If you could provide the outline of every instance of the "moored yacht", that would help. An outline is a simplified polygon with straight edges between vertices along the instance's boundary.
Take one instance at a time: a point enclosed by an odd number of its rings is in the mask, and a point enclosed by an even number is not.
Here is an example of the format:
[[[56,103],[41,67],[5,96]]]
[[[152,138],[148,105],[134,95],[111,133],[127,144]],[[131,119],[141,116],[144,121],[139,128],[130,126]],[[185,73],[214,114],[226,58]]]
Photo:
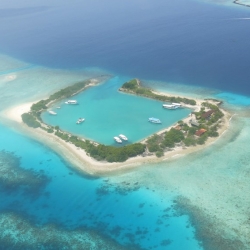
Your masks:
[[[152,117],[147,120],[152,123],[161,124],[161,123],[160,119]]]
[[[163,108],[170,109],[176,109],[180,107],[173,104],[163,104]]]
[[[176,109],[181,107],[182,105],[179,103],[174,103],[170,104],[163,104],[163,108],[170,109]]]
[[[120,133],[119,138],[120,138],[125,141],[129,140],[128,139],[125,135],[121,134]]]
[[[75,100],[69,100],[64,103],[66,104],[71,104],[74,105],[79,103]]]
[[[115,136],[114,139],[117,143],[122,143],[122,140],[118,137]]]
[[[172,105],[174,105],[178,107],[181,107],[183,105],[179,103],[172,103]]]
[[[57,113],[53,111],[48,111],[49,114],[53,115],[57,115]]]
[[[79,124],[85,121],[85,119],[83,118],[79,118],[76,123],[77,124]]]

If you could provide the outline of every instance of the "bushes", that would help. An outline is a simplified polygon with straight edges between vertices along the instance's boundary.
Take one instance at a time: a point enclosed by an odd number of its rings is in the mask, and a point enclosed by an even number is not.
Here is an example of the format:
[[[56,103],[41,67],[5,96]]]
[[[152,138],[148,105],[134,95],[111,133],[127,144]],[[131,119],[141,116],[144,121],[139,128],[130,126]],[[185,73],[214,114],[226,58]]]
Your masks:
[[[163,143],[166,147],[170,147],[171,148],[175,146],[175,143],[179,143],[180,142],[184,139],[184,135],[182,131],[177,130],[173,128],[171,128],[170,131],[166,132],[165,137]]]
[[[35,128],[37,128],[41,126],[41,124],[36,120],[34,116],[29,113],[25,113],[21,115],[22,119],[22,121],[30,127]]]
[[[147,140],[147,145],[149,152],[155,152],[160,150],[159,143],[161,140],[160,136],[155,134],[156,135],[154,135]]]
[[[155,144],[150,144],[147,146],[150,153],[151,152],[155,152],[160,150],[160,148],[158,144],[154,143]]]
[[[130,80],[130,81],[123,84],[122,87],[122,88],[126,88],[127,89],[133,90],[137,88],[138,88],[137,80],[135,79],[134,79]]]
[[[91,143],[87,143],[86,150],[86,152],[90,154],[90,156],[98,160],[105,160],[109,162],[123,162],[127,160],[128,158],[136,156],[142,154],[145,150],[146,146],[140,143],[137,143],[118,148],[116,147],[103,145],[101,144],[97,146],[96,146]]]
[[[163,156],[164,154],[163,150],[160,150],[156,152],[156,155],[158,158]]]
[[[47,109],[47,106],[46,106],[49,102],[48,98],[47,100],[42,100],[36,103],[31,106],[31,111],[35,111],[36,112],[40,111],[44,109]]]
[[[196,105],[196,101],[192,99],[177,97],[167,96],[154,93],[153,93],[151,89],[144,87],[141,86],[137,84],[137,80],[136,79],[132,79],[132,80],[123,84],[122,87],[124,89],[128,89],[126,90],[131,91],[135,94],[158,100],[165,102],[178,102],[176,103],[182,102],[186,104],[195,105]]]
[[[40,115],[41,115],[41,112],[47,109],[47,104],[52,101],[62,98],[70,97],[71,96],[75,93],[79,91],[86,86],[89,82],[89,80],[85,81],[78,82],[71,86],[65,88],[53,94],[49,97],[49,99],[39,101],[31,106],[31,112],[22,114],[22,121],[30,127],[37,128],[42,126],[38,120],[41,121],[42,122]],[[65,139],[67,136],[63,134],[58,133],[58,137],[62,137]],[[54,132],[50,129],[46,131],[49,133]]]
[[[206,133],[204,134],[197,139],[197,144],[202,145],[205,143],[208,137],[208,136]]]
[[[196,145],[196,141],[195,138],[190,136],[191,137],[186,137],[183,141],[183,142],[185,145],[186,146],[192,146],[190,145],[195,146]]]
[[[69,135],[65,133],[59,132],[61,131],[57,131],[56,130],[55,135],[59,137],[63,140],[65,141],[69,141]]]
[[[48,128],[47,131],[49,133],[53,133],[54,132],[53,128]]]
[[[73,85],[60,90],[57,92],[51,95],[48,100],[51,101],[58,100],[56,99],[68,98],[82,89],[89,83],[88,79],[87,81],[84,81],[78,82]]]

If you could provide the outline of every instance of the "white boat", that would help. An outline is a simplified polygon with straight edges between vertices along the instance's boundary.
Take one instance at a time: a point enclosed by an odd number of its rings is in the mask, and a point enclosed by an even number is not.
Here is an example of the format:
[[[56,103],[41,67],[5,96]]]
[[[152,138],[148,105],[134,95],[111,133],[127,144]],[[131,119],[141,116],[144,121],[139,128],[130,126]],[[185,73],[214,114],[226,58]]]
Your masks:
[[[152,117],[147,120],[152,123],[161,124],[161,123],[160,119]]]
[[[119,138],[120,138],[125,141],[129,140],[128,139],[125,135],[121,134],[120,133]]]
[[[173,103],[171,104],[179,107],[180,107],[183,105],[179,103]]]
[[[83,118],[79,118],[76,123],[77,124],[79,124],[85,121],[85,119]]]
[[[79,103],[75,100],[69,100],[65,102],[65,104],[69,104],[74,105]]]
[[[57,109],[60,109],[62,107],[58,106]]]
[[[114,139],[117,143],[122,143],[122,140],[118,137],[115,136]]]
[[[179,108],[179,106],[172,104],[163,104],[163,108],[170,109],[175,109]]]
[[[57,113],[53,111],[48,111],[49,114],[53,115],[57,115]]]

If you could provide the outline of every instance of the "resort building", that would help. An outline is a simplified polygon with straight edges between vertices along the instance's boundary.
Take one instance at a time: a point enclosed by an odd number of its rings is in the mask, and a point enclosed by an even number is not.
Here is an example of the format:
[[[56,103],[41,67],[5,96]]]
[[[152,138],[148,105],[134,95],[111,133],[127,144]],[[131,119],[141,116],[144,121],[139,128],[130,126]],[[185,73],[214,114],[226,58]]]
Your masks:
[[[210,110],[206,112],[202,114],[201,113],[201,118],[205,119],[209,119],[210,117],[214,112],[214,110]]]
[[[191,125],[194,126],[198,127],[200,124],[196,121],[198,120],[191,119],[190,122]]]
[[[201,129],[197,130],[195,134],[196,136],[200,136],[204,134],[207,130],[205,129]]]

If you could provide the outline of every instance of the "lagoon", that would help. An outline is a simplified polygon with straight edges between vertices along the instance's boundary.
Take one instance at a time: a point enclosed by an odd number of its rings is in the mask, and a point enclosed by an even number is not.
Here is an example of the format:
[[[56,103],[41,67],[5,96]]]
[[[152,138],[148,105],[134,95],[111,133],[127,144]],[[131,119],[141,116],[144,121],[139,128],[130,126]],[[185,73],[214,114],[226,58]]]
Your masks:
[[[129,139],[128,143],[132,143],[137,142],[172,125],[182,119],[186,117],[191,113],[190,109],[184,108],[173,110],[169,110],[162,108],[162,102],[153,100],[146,98],[122,93],[118,91],[122,84],[128,80],[126,77],[119,77],[117,76],[110,79],[104,83],[94,87],[89,88],[81,93],[72,98],[78,101],[79,105],[69,105],[65,104],[66,99],[56,103],[50,109],[56,111],[57,115],[51,115],[47,112],[42,114],[42,118],[48,125],[58,126],[63,130],[95,141],[107,145],[117,145],[114,141],[113,137],[124,133]],[[148,122],[148,117],[158,117],[162,122],[162,124],[153,124]],[[84,122],[80,124],[75,124],[79,117],[85,118]],[[60,105],[61,109],[55,109]]]
[[[7,125],[0,125],[0,150],[15,152],[14,156],[20,158],[19,168],[30,171],[32,175],[42,173],[48,177],[48,182],[37,189],[30,188],[32,180],[26,183],[26,192],[22,187],[0,189],[0,237],[1,249],[18,249],[45,248],[52,242],[54,249],[62,249],[62,241],[55,241],[55,233],[68,242],[70,238],[78,239],[78,231],[82,235],[89,229],[108,240],[112,239],[120,244],[116,249],[121,250],[124,245],[129,249],[137,243],[137,249],[181,250],[186,249],[248,249],[250,245],[249,206],[250,161],[249,156],[250,124],[249,106],[249,84],[250,72],[248,68],[250,55],[249,44],[249,8],[234,5],[230,7],[221,5],[225,1],[216,1],[216,5],[197,0],[159,1],[67,1],[2,1],[0,29],[2,35],[0,43],[0,71],[1,121]],[[107,71],[119,76],[104,84],[81,93],[87,99],[77,107],[63,106],[56,116],[47,119],[62,119],[63,125],[67,119],[59,114],[67,107],[72,118],[72,127],[80,116],[85,116],[86,122],[78,129],[86,127],[92,121],[85,111],[76,117],[69,111],[75,108],[93,108],[92,115],[107,117],[107,98],[119,112],[116,116],[126,115],[118,107],[126,95],[127,105],[132,105],[133,114],[132,127],[135,123],[135,108],[140,107],[138,117],[148,106],[142,107],[141,100],[148,101],[157,107],[160,103],[150,100],[118,93],[118,89],[124,81],[136,77],[147,80],[150,87],[171,93],[176,92],[186,96],[222,98],[225,105],[230,107],[235,115],[228,131],[218,141],[203,151],[140,167],[129,172],[111,175],[106,178],[90,178],[72,169],[73,165],[65,161],[51,149],[20,134],[20,127],[8,122],[2,111],[14,105],[27,102],[34,102],[72,83],[98,75],[96,71]],[[30,236],[31,230],[41,236],[39,229],[45,229],[49,237],[36,238]],[[100,125],[99,134],[104,131],[103,122],[98,118],[98,124],[92,123],[91,127]],[[20,217],[25,223],[10,219],[10,215]],[[49,7],[38,12],[33,9],[41,5]],[[150,114],[143,118],[143,128],[148,117],[159,114]],[[27,222],[31,223],[23,231],[19,228]],[[181,196],[189,206],[184,203],[176,203]],[[179,217],[177,207],[184,211],[184,215]],[[104,247],[94,249],[112,249],[107,242]],[[113,134],[123,132],[132,140],[134,136],[122,131]],[[8,54],[20,60],[9,59]],[[158,112],[171,112],[160,108]],[[51,230],[47,230],[47,225],[52,225]],[[156,81],[163,81],[157,87]],[[85,66],[89,71],[84,75]],[[153,129],[160,126],[151,124]],[[218,88],[222,91],[217,96]]]

